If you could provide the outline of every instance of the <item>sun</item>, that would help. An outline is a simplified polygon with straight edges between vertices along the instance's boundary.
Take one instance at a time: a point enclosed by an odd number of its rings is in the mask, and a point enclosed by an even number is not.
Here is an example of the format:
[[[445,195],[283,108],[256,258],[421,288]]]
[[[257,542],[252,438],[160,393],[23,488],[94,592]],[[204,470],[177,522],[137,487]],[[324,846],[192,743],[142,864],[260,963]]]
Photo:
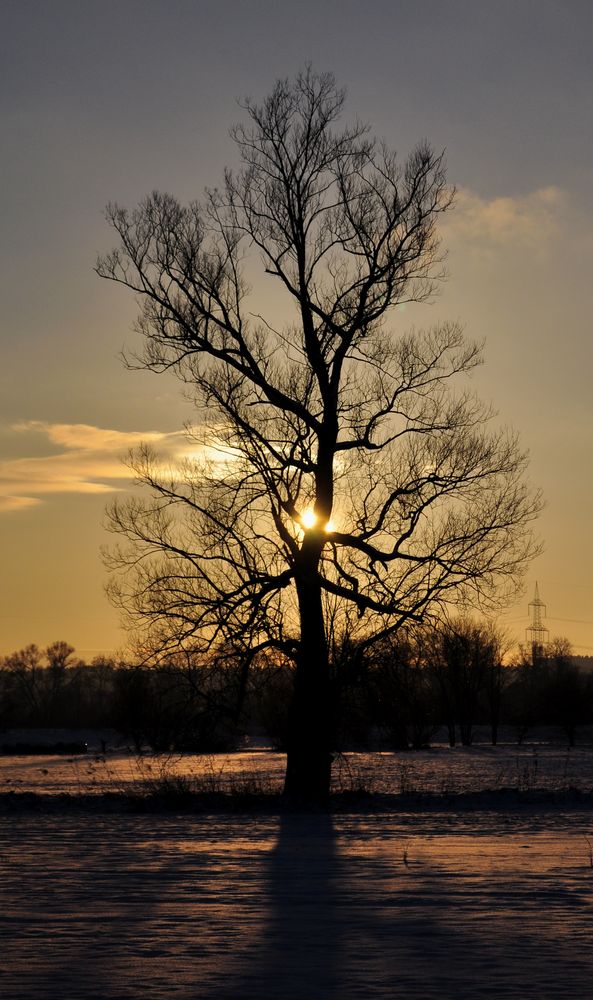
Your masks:
[[[303,512],[300,519],[302,526],[306,529],[310,529],[314,527],[317,523],[317,516],[312,509],[308,509]]]
[[[299,518],[300,526],[306,530],[308,530],[320,525],[320,521],[319,518],[312,508],[307,508]],[[336,528],[334,521],[331,519],[322,525],[323,531],[328,534],[335,532]]]

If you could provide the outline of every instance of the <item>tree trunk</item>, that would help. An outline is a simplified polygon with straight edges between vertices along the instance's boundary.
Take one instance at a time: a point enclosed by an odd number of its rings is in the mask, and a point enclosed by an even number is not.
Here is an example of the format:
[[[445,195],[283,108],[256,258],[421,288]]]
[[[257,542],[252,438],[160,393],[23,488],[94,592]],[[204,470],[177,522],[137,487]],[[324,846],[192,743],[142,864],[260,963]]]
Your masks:
[[[302,551],[303,558],[296,581],[301,625],[301,638],[296,667],[294,694],[289,724],[287,747],[287,764],[284,791],[285,797],[296,803],[324,805],[329,799],[333,742],[333,707],[331,702],[329,657],[325,632],[318,568],[318,546],[305,544]]]
[[[467,747],[472,746],[473,728],[473,722],[463,719],[459,724],[460,738],[462,746]]]

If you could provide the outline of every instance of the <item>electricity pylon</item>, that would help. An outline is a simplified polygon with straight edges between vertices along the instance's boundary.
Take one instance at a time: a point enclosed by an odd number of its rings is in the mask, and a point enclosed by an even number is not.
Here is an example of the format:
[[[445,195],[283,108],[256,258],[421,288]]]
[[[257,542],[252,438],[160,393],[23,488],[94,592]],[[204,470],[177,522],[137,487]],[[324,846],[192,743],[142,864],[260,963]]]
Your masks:
[[[531,620],[531,624],[526,630],[526,642],[531,645],[533,653],[544,648],[547,644],[549,640],[549,630],[543,625],[542,620],[546,614],[546,606],[539,596],[538,585],[536,581],[535,588],[535,595],[533,601],[529,604],[528,609]]]

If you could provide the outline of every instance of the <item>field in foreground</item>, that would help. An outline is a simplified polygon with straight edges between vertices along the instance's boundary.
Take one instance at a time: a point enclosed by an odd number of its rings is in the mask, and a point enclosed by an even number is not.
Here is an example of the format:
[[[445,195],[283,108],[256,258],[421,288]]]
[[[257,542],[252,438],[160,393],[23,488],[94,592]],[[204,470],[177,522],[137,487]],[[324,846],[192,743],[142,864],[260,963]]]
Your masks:
[[[593,967],[590,944],[593,921],[592,812],[524,810],[520,813],[458,812],[370,815],[209,816],[65,814],[17,815],[0,817],[0,920],[4,945],[0,989],[3,1000],[129,1000],[160,998],[239,1000],[289,998],[419,998],[433,1000],[497,997],[545,1000],[590,997]]]
[[[437,749],[411,754],[348,754],[335,767],[335,792],[368,788],[377,795],[335,799],[334,813],[279,813],[276,793],[281,786],[283,759],[278,753],[245,753],[206,758],[135,757],[122,751],[105,755],[2,757],[0,763],[0,925],[0,994],[4,1000],[309,1000],[375,998],[433,1000],[479,1000],[486,997],[531,1000],[587,1000],[593,980],[593,746],[574,749],[544,745]],[[192,793],[201,793],[201,814],[193,812]]]

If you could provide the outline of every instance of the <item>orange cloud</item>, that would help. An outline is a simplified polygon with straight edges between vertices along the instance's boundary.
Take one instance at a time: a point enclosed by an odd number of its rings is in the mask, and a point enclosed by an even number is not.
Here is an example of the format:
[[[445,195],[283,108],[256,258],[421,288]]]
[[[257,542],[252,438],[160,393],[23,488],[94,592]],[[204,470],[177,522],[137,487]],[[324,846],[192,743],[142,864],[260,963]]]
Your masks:
[[[29,435],[29,451],[31,435],[40,435],[61,450],[57,454],[10,458],[0,461],[0,512],[23,510],[39,504],[46,495],[63,493],[96,494],[115,492],[129,485],[130,474],[123,460],[128,451],[143,443],[155,445],[165,458],[178,459],[187,456],[189,450],[186,432],[165,433],[153,431],[143,432],[127,432],[81,424],[54,424],[41,421],[25,421],[12,425],[9,429],[14,435]]]
[[[160,432],[151,431],[145,432],[129,432],[97,427],[85,424],[51,424],[44,421],[21,421],[12,425],[12,430],[19,432],[38,432],[44,435],[53,443],[71,449],[95,452],[113,452],[122,451],[137,446],[141,443],[158,443],[173,436]]]
[[[2,495],[0,493],[0,513],[23,510],[39,505],[42,501],[38,498],[34,497]]]

